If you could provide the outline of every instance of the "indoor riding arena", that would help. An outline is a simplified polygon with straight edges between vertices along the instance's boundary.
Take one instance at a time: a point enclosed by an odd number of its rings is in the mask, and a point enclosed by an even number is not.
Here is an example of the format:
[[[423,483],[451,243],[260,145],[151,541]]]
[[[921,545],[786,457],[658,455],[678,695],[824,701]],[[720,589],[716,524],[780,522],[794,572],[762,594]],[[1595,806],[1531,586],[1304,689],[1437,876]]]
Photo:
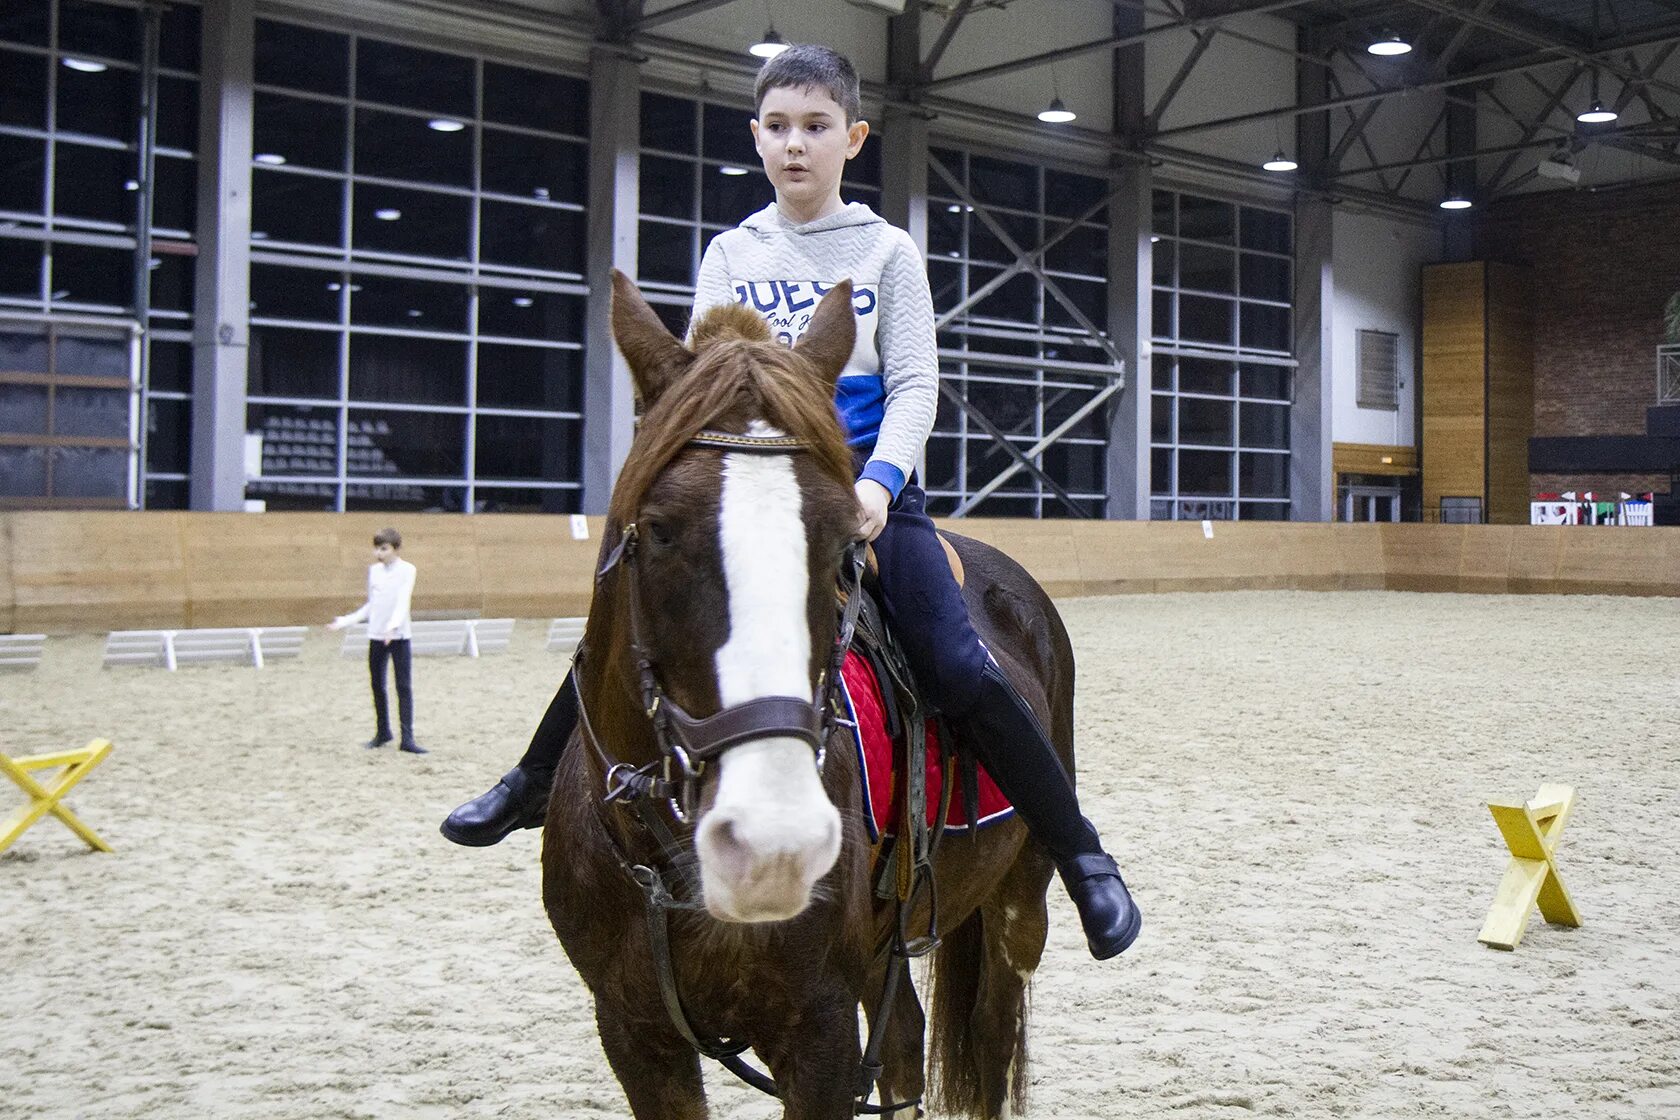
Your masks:
[[[1679,718],[1674,651],[1680,596],[1680,7],[1662,0],[847,0],[14,0],[0,9],[0,961],[0,1114],[54,1120],[631,1117],[586,981],[557,938],[537,827],[478,848],[449,841],[439,824],[519,761],[569,668],[596,593],[633,561],[608,506],[659,401],[614,345],[614,268],[676,333],[686,328],[711,239],[788,195],[753,139],[757,69],[787,43],[826,43],[856,64],[868,132],[837,188],[910,235],[932,292],[938,403],[914,476],[939,527],[1004,551],[1048,592],[1072,642],[1077,791],[1144,919],[1135,944],[1095,962],[1066,889],[1050,881],[1048,943],[1031,978],[1025,1116],[1052,1118],[1680,1117]],[[395,601],[412,655],[412,728],[370,721],[370,621]],[[711,1117],[772,1120],[784,1106],[702,1057]],[[799,280],[764,276],[737,289],[760,313],[801,300]],[[970,611],[996,605],[992,568],[967,563]],[[647,1037],[677,1037],[649,965]],[[678,813],[648,797],[681,846],[706,859]],[[925,958],[907,972],[935,1020]],[[656,950],[639,924],[621,967]],[[645,508],[642,557],[665,546]],[[977,841],[948,833],[941,860]]]

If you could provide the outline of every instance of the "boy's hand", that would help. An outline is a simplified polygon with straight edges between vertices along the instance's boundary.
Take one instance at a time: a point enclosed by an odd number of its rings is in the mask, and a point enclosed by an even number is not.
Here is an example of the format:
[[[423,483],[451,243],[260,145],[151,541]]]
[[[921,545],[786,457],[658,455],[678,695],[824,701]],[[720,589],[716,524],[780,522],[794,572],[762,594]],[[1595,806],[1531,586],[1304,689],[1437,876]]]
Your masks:
[[[326,624],[326,629],[330,631],[337,631],[343,629],[345,624],[342,618],[336,618]]]
[[[855,493],[860,506],[860,520],[857,532],[858,539],[865,541],[874,541],[884,529],[891,496],[886,488],[872,479],[862,479],[855,483]]]

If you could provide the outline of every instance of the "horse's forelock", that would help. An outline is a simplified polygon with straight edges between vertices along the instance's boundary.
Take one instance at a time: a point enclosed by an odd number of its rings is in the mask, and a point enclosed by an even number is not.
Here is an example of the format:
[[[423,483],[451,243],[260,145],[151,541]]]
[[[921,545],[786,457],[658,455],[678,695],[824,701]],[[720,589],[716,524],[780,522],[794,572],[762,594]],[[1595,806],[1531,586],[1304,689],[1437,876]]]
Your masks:
[[[741,304],[720,304],[703,313],[692,326],[688,345],[698,353],[714,341],[733,339],[754,342],[771,342],[772,336],[767,322],[753,310]]]
[[[792,350],[771,342],[765,321],[749,309],[736,305],[712,309],[696,325],[694,339],[705,332],[706,344],[690,342],[702,356],[645,412],[613,495],[610,512],[620,525],[631,523],[650,486],[701,429],[761,418],[810,445],[808,453],[824,473],[848,487],[852,480],[851,458],[830,394],[819,376]],[[747,339],[736,333],[737,328],[757,331],[760,339]],[[746,345],[717,346],[717,342],[736,340]],[[756,327],[742,327],[748,318]]]

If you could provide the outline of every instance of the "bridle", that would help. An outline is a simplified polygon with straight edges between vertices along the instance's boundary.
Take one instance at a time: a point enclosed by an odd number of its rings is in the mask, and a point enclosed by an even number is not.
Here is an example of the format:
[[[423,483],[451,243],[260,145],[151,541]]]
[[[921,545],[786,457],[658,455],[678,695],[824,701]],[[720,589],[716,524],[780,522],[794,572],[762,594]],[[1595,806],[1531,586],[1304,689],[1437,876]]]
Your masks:
[[[639,538],[636,522],[629,523],[596,574],[597,588],[610,573],[622,567],[631,580],[627,589],[631,649],[636,662],[644,714],[652,726],[660,757],[639,767],[616,760],[595,735],[578,679],[586,651],[580,646],[572,676],[580,729],[603,766],[606,803],[627,803],[666,854],[679,848],[677,837],[648,806],[648,800],[664,800],[678,824],[691,823],[705,769],[732,746],[759,738],[797,738],[810,746],[820,775],[830,731],[843,723],[839,676],[858,621],[866,546],[858,541],[847,548],[837,575],[837,587],[844,600],[835,645],[817,683],[814,700],[783,696],[763,697],[728,706],[708,717],[694,718],[666,693],[645,643],[641,597],[634,576]],[[699,1053],[718,1062],[748,1084],[778,1099],[781,1095],[773,1079],[741,1058],[750,1045],[745,1040],[704,1037],[694,1029],[679,995],[670,945],[669,911],[694,907],[673,897],[653,861],[633,864],[609,833],[609,843],[622,869],[642,892],[650,945],[662,1002],[677,1032]],[[871,1021],[869,1037],[859,1069],[854,1114],[891,1115],[917,1107],[920,1100],[872,1103],[866,1101],[881,1070],[878,1054],[903,961],[896,961]],[[684,447],[762,454],[791,454],[809,450],[810,444],[793,437],[738,434],[703,428]]]
[[[643,638],[646,632],[641,595],[634,574],[640,539],[636,521],[624,526],[619,539],[596,574],[597,587],[614,570],[622,567],[629,577],[627,592],[631,650],[636,663],[643,710],[653,729],[660,758],[639,767],[613,759],[594,734],[585,715],[580,721],[604,768],[607,801],[630,800],[642,795],[665,800],[676,822],[691,824],[706,768],[731,747],[750,740],[790,737],[805,742],[812,750],[819,773],[824,765],[828,735],[841,717],[836,688],[857,617],[863,560],[862,544],[849,547],[836,577],[846,601],[834,648],[818,679],[814,701],[792,696],[760,697],[725,707],[707,717],[692,717],[665,689]],[[762,454],[790,454],[808,450],[810,444],[793,437],[740,434],[704,429],[686,442],[685,447]],[[585,712],[581,690],[577,692],[580,714]]]

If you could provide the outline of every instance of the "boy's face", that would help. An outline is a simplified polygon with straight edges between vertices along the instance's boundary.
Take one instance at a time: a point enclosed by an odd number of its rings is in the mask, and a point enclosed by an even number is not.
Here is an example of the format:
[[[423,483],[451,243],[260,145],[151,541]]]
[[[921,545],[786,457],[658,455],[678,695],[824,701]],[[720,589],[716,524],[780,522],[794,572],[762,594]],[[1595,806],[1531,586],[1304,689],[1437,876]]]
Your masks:
[[[825,92],[815,88],[778,87],[767,91],[751,128],[767,176],[777,193],[778,202],[789,202],[802,207],[811,207],[838,193],[845,162],[857,154],[868,134],[868,123],[860,120],[847,127],[844,109]]]
[[[389,565],[396,557],[396,549],[390,543],[379,543],[374,546],[373,553],[375,561],[382,564]]]

